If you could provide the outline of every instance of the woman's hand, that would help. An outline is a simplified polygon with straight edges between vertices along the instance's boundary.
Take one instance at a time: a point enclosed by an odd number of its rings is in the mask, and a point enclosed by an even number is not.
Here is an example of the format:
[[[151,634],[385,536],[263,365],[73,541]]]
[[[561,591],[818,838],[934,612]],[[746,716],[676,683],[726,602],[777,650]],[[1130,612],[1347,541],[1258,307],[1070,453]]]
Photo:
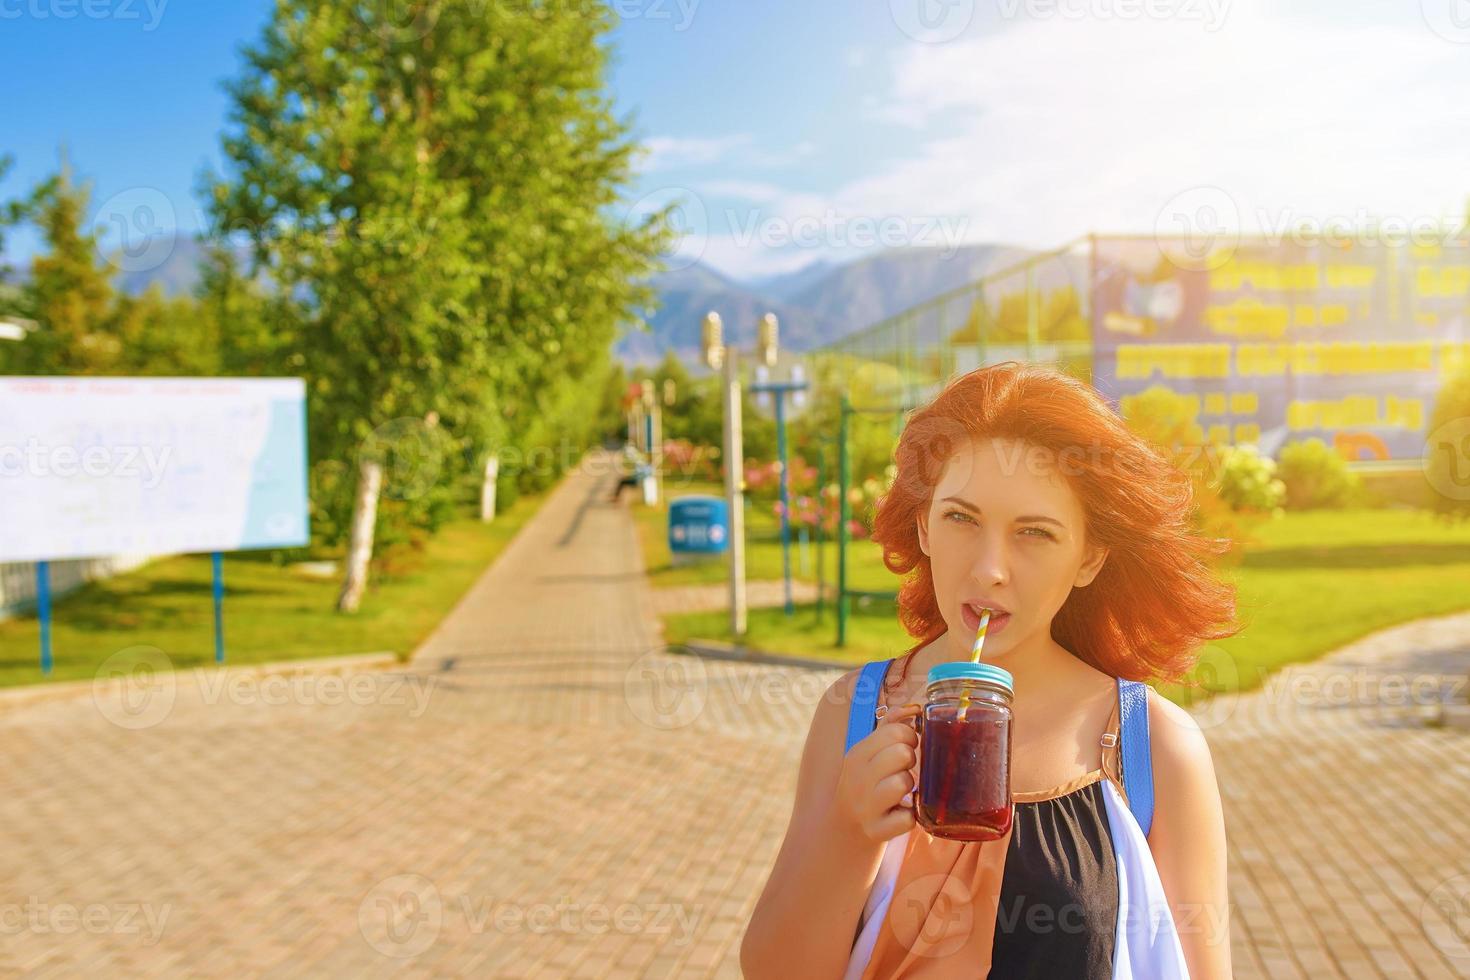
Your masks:
[[[911,792],[916,784],[919,755],[919,739],[915,721],[922,707],[911,702],[887,712],[870,734],[855,744],[844,756],[830,816],[838,825],[839,831],[868,842],[884,842],[907,831],[915,822]]]

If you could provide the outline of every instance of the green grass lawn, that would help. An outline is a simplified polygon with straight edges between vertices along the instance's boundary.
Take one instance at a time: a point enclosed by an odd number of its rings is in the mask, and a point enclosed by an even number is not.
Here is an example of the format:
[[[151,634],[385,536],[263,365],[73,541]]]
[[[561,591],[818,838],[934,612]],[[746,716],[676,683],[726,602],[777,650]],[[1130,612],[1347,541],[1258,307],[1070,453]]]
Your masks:
[[[488,525],[469,515],[444,525],[419,554],[399,561],[395,575],[371,580],[358,612],[349,616],[333,611],[342,580],[308,578],[271,563],[263,552],[243,552],[224,555],[224,631],[227,665],[389,651],[406,658],[430,633],[545,500],[546,493],[520,498]],[[208,554],[160,559],[132,572],[89,583],[52,603],[53,672],[48,679],[39,669],[39,623],[33,614],[0,622],[0,686],[92,678],[101,664],[115,653],[142,645],[162,650],[177,668],[214,663],[214,641],[211,565]]]
[[[1297,512],[1260,526],[1240,565],[1226,572],[1238,585],[1241,615],[1248,625],[1240,635],[1205,649],[1196,675],[1199,691],[1166,686],[1165,693],[1186,703],[1201,692],[1252,688],[1284,664],[1309,660],[1373,631],[1417,618],[1470,609],[1470,523],[1449,526],[1425,512],[1401,509]],[[746,643],[759,649],[852,664],[899,655],[912,641],[896,622],[893,604],[876,600],[850,618],[848,646],[835,647],[835,613],[830,604],[820,621],[813,605],[800,606],[789,619],[780,608],[750,611]],[[700,638],[730,640],[726,612],[668,616],[665,621],[668,642]],[[895,589],[898,579],[882,567],[877,547],[861,541],[853,547],[851,573],[857,589]]]

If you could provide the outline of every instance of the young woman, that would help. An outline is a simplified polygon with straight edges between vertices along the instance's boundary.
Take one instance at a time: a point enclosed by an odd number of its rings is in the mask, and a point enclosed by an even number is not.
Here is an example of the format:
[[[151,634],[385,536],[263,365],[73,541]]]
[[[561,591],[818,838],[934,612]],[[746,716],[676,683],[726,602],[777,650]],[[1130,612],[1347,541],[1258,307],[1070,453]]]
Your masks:
[[[899,617],[916,642],[902,657],[868,666],[880,683],[876,723],[865,714],[855,669],[833,683],[817,707],[801,757],[794,805],[786,835],[741,945],[741,965],[750,980],[766,978],[1186,978],[1221,980],[1231,977],[1224,823],[1209,747],[1191,715],[1134,681],[1181,676],[1204,642],[1236,634],[1234,590],[1212,573],[1208,557],[1229,545],[1192,531],[1190,477],[1130,431],[1090,386],[1049,368],[1006,362],[960,376],[909,419],[896,451],[897,477],[877,507],[874,536],[890,569],[903,577]],[[998,842],[961,842],[932,837],[915,823],[911,793],[920,763],[914,717],[930,667],[968,658],[983,607],[992,610],[982,657],[1013,674],[1012,829]],[[1152,771],[1119,772],[1120,698],[1126,688],[1146,726]],[[1140,808],[1151,783],[1154,805]]]

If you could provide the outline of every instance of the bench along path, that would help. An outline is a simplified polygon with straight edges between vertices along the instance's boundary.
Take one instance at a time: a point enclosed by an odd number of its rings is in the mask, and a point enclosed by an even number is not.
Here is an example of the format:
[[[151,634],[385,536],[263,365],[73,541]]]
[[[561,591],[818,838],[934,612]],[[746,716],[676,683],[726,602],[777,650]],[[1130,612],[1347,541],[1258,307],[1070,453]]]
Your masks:
[[[786,826],[800,745],[818,696],[840,672],[706,660],[661,651],[628,504],[609,503],[610,459],[590,454],[419,651],[410,669],[222,683],[219,674],[141,675],[129,689],[0,710],[0,816],[10,845],[0,850],[0,975],[126,975],[738,977],[738,939]],[[1216,755],[1230,820],[1237,976],[1470,976],[1470,841],[1461,815],[1470,811],[1470,734],[1419,727],[1411,710],[1364,703],[1307,705],[1299,683],[1201,707]],[[1470,616],[1384,633],[1306,671],[1361,676],[1463,669]]]

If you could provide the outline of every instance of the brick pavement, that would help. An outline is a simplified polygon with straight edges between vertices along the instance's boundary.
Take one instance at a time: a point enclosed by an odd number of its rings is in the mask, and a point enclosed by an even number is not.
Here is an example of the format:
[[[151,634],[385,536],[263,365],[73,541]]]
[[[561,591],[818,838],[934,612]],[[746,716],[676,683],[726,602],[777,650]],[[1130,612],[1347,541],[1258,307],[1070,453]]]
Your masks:
[[[40,702],[0,712],[0,813],[10,844],[0,852],[0,975],[70,976],[82,971],[133,975],[738,977],[738,939],[786,826],[800,745],[817,696],[840,672],[709,661],[660,652],[633,526],[625,507],[605,500],[606,465],[573,473],[425,644],[409,670],[220,687],[217,674],[142,676],[127,693]],[[1470,664],[1470,616],[1378,634],[1325,662],[1285,673],[1279,686],[1198,709],[1214,747],[1230,825],[1237,976],[1470,976],[1470,841],[1461,815],[1470,811],[1470,734],[1420,727],[1415,707],[1383,707],[1384,698],[1314,705],[1303,703],[1324,678],[1438,677]]]
[[[655,615],[728,609],[728,585],[723,583],[717,584],[670,586],[651,589],[651,608]],[[746,599],[748,608],[773,607],[783,606],[785,599],[784,582],[778,580],[752,580],[747,582]],[[795,605],[816,602],[817,588],[814,582],[792,579],[792,595]],[[834,593],[830,584],[826,590],[829,597]]]

